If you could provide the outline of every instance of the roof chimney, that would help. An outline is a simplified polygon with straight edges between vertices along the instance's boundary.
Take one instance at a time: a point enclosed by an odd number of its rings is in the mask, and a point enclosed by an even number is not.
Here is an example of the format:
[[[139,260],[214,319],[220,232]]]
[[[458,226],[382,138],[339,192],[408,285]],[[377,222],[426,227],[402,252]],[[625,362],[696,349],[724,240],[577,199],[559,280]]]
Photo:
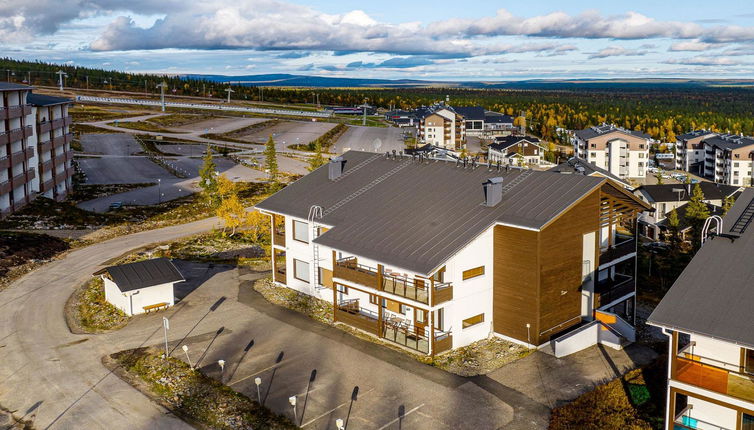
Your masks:
[[[336,180],[343,174],[344,166],[346,161],[340,156],[338,156],[330,160],[328,164],[328,179],[332,181]]]
[[[485,182],[483,184],[485,199],[484,205],[488,207],[493,207],[500,203],[502,199],[503,179],[502,177],[494,177],[489,179]]]

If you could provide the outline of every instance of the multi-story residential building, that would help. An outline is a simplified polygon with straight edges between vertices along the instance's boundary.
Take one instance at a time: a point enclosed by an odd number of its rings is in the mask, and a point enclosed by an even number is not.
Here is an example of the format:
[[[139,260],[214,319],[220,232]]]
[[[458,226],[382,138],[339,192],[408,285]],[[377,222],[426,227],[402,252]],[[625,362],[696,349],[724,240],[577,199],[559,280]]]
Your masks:
[[[37,186],[35,190],[45,197],[61,201],[72,189],[72,179],[74,172],[71,163],[73,155],[70,145],[73,136],[69,129],[73,119],[68,115],[68,107],[72,103],[70,99],[30,93],[26,101],[34,107],[36,123],[37,157]]]
[[[13,83],[0,83],[0,157],[0,218],[20,209],[39,195],[51,198],[62,199],[71,188],[71,180],[73,173],[71,166],[72,153],[70,145],[72,135],[68,132],[71,121],[68,111],[69,99],[32,94],[32,87]]]
[[[683,170],[700,176],[704,176],[704,168],[705,150],[703,140],[715,136],[716,133],[706,130],[694,130],[676,137],[675,150],[675,168],[679,170]]]
[[[754,277],[754,266],[751,259],[754,252],[754,227],[750,224],[754,216],[754,190],[747,189],[717,227],[721,233],[708,238],[648,319],[650,324],[660,327],[670,339],[667,402],[665,428],[669,430],[700,429],[729,430],[749,430],[754,428],[754,326],[750,313],[754,306],[754,289],[751,281]]]
[[[629,130],[609,124],[603,124],[575,132],[573,137],[574,155],[586,160],[624,180],[630,178],[644,178],[646,174],[649,155],[649,149],[653,141],[649,135],[638,131]]]
[[[533,137],[523,136],[506,136],[504,137],[496,137],[493,143],[488,146],[488,154],[487,158],[489,163],[495,164],[499,162],[504,165],[533,165],[537,166],[545,164],[553,165],[544,161],[544,150],[539,139]]]
[[[705,156],[704,161],[704,176],[715,182],[735,186],[752,186],[752,154],[754,150],[754,138],[737,135],[714,135],[703,140]]]
[[[572,335],[574,330],[608,329],[593,331],[594,336],[620,333],[630,340],[633,336],[636,252],[636,216],[648,206],[606,178],[438,160],[416,157],[349,151],[258,204],[256,208],[272,217],[273,280],[278,284],[332,303],[334,319],[383,339],[425,354],[437,354],[493,335],[530,346],[577,343],[565,349],[576,350],[599,341]]]
[[[514,120],[512,116],[496,112],[486,111],[484,119],[484,135],[498,135],[512,132]]]
[[[484,133],[485,127],[485,111],[484,107],[474,106],[468,107],[454,107],[452,108],[455,112],[463,117],[465,132],[467,136],[480,136]]]
[[[455,112],[453,108],[445,105],[438,105],[428,111],[426,115],[422,117],[419,123],[419,129],[418,138],[421,143],[429,144],[446,149],[457,150],[462,148],[465,144],[466,135],[465,122],[463,116]]]
[[[0,82],[0,216],[4,216],[17,210],[29,203],[34,195],[37,176],[36,167],[36,141],[34,131],[34,119],[32,106],[27,102],[27,96],[31,91],[31,87],[10,83]]]
[[[659,185],[644,185],[633,191],[640,199],[646,202],[651,206],[653,210],[643,212],[639,218],[640,233],[644,236],[656,241],[662,239],[662,235],[667,232],[668,227],[666,219],[668,214],[675,208],[681,222],[685,217],[685,207],[689,202],[694,185],[688,184],[663,184]],[[704,195],[704,202],[708,204],[712,214],[720,212],[726,198],[737,196],[744,189],[741,187],[731,186],[709,182],[700,182],[699,185]],[[681,234],[688,225],[681,226]]]

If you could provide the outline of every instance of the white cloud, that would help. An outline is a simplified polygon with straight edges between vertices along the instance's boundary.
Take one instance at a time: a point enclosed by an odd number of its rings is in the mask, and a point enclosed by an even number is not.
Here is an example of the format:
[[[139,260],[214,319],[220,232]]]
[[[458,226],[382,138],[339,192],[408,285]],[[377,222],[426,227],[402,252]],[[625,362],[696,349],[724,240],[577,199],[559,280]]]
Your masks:
[[[665,63],[670,64],[692,65],[699,66],[727,66],[743,64],[743,62],[726,57],[695,56],[687,58],[666,60]]]
[[[675,43],[670,46],[669,51],[704,51],[721,46],[717,44],[707,43],[696,40],[694,41],[688,41]]]
[[[645,50],[628,49],[621,47],[615,46],[603,48],[599,51],[590,54],[589,58],[592,59],[601,58],[605,58],[619,56],[641,56],[645,55],[649,52]]]

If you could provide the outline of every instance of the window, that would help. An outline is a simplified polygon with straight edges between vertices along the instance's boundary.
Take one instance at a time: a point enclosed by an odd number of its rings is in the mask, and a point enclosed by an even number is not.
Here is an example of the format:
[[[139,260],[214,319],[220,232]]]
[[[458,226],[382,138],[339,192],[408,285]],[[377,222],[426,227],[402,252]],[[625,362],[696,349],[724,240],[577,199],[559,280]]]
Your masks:
[[[435,311],[434,320],[434,326],[439,330],[444,331],[444,308],[442,308]]]
[[[480,314],[466,319],[462,321],[462,328],[464,329],[481,323],[484,322],[484,314]]]
[[[300,260],[294,259],[294,278],[306,282],[310,282],[309,263]]]
[[[644,163],[642,162],[638,162],[638,167],[644,167]]]
[[[590,155],[591,158],[596,158],[597,154],[595,152],[591,152]]]
[[[336,288],[337,292],[347,295],[348,293],[348,288],[345,286],[340,284],[336,284]]]
[[[742,413],[742,425],[741,430],[754,430],[754,415],[750,415],[745,413]]]
[[[596,144],[591,144],[591,148],[596,148]]]
[[[308,225],[307,223],[295,220],[293,222],[293,239],[300,242],[307,243],[309,242]]]
[[[369,294],[369,303],[372,304],[378,304],[378,296],[377,296],[373,294]]]
[[[400,304],[400,313],[406,315],[404,314],[408,314],[412,309],[406,305]]]
[[[733,165],[733,167],[739,167],[739,162],[734,162]]]
[[[462,279],[465,280],[484,275],[484,266],[474,268],[462,272]]]
[[[639,144],[639,149],[644,149],[645,144],[644,146],[644,144]]]
[[[645,153],[644,155],[644,153],[639,153],[638,156],[638,158],[644,158]]]

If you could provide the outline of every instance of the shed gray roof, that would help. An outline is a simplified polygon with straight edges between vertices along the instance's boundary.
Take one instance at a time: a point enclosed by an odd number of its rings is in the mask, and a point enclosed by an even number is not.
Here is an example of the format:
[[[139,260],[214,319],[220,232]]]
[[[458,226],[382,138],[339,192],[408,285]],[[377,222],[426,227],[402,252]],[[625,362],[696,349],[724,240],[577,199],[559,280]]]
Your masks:
[[[658,184],[656,185],[644,185],[638,188],[637,191],[642,191],[654,202],[667,202],[688,201],[690,198],[688,185],[682,184]],[[739,191],[742,187],[703,181],[698,183],[704,195],[704,200],[723,200]],[[684,192],[676,192],[675,189],[682,189]],[[696,185],[695,183],[690,189],[691,193]]]
[[[327,165],[317,169],[257,205],[258,209],[306,219],[312,205],[321,205],[325,213],[320,223],[334,227],[316,239],[316,243],[421,274],[429,274],[486,229],[498,222],[537,230],[555,218],[577,200],[603,184],[606,179],[579,175],[561,175],[556,173],[514,169],[497,171],[484,165],[473,168],[456,167],[456,163],[430,160],[424,162],[387,159],[384,154],[350,151],[342,156],[347,160],[344,175],[337,181],[328,181]],[[485,208],[482,183],[490,177],[504,177],[504,190],[509,183],[519,182],[506,191],[499,205]]]
[[[754,348],[754,320],[751,316],[751,311],[754,307],[754,260],[754,225],[749,225],[737,239],[733,240],[722,237],[716,237],[706,242],[697,253],[648,319],[651,324],[676,330],[704,335]],[[744,191],[734,206],[724,218],[724,233],[731,233],[731,228],[750,204],[754,204],[754,189],[749,188]]]
[[[0,91],[9,91],[26,90],[30,90],[33,88],[27,85],[26,85],[7,82],[0,82]]]
[[[184,278],[170,260],[166,258],[158,258],[132,263],[109,267],[98,273],[107,272],[120,290],[121,292],[125,292],[167,283],[184,281]]]
[[[576,136],[585,141],[595,137],[614,132],[621,132],[645,139],[649,139],[652,137],[645,133],[638,131],[625,129],[611,124],[601,124],[603,125],[590,127],[582,130],[575,131]]]
[[[46,106],[62,104],[68,104],[73,103],[73,100],[67,98],[51,96],[32,93],[27,96],[27,103],[37,106]]]

